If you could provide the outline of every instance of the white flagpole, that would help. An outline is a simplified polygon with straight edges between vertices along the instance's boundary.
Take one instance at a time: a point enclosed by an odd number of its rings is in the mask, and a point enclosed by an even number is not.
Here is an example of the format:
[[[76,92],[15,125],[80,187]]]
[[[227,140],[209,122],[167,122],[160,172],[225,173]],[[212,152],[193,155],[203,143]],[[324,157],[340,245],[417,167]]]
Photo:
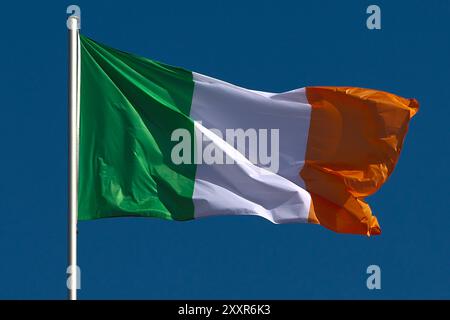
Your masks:
[[[68,296],[68,300],[77,300],[77,290],[79,286],[79,269],[77,265],[77,225],[78,203],[78,133],[79,101],[79,73],[80,69],[79,62],[79,25],[80,16],[75,14],[67,18],[67,24],[69,36],[69,198],[68,229],[68,267],[67,272],[69,276],[67,280]],[[75,6],[69,6],[66,13],[70,13],[76,10]]]

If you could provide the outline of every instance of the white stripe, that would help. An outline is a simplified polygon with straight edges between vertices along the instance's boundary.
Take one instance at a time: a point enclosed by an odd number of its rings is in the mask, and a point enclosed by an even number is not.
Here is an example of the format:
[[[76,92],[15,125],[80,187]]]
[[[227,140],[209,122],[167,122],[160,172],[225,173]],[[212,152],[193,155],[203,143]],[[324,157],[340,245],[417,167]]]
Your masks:
[[[208,137],[213,144],[233,160],[235,164],[198,164],[197,167],[193,198],[196,218],[211,215],[244,214],[261,216],[275,223],[298,222],[307,222],[311,199],[309,193],[303,189],[304,183],[299,175],[304,163],[309,126],[311,107],[307,102],[304,88],[279,94],[255,91],[242,88],[208,77],[194,73],[194,92],[190,116],[201,123],[195,123],[196,137],[196,147],[204,147],[206,143],[201,135]],[[224,137],[227,129],[279,129],[279,168],[277,175],[252,163],[220,137],[213,133],[210,129],[218,129]]]

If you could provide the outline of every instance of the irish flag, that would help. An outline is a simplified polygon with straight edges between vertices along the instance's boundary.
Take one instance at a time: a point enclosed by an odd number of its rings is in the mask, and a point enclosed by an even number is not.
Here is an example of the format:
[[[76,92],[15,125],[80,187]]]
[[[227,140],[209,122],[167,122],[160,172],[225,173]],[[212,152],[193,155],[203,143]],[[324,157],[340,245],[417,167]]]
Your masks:
[[[280,93],[263,92],[244,88],[194,72],[116,50],[80,35],[81,74],[79,138],[79,172],[78,219],[83,220],[123,216],[155,217],[172,220],[187,220],[219,215],[252,215],[262,217],[274,223],[308,223],[319,224],[336,232],[369,235],[381,233],[378,222],[364,198],[376,192],[391,174],[398,160],[410,119],[419,110],[417,101],[381,91],[350,87],[306,87]]]

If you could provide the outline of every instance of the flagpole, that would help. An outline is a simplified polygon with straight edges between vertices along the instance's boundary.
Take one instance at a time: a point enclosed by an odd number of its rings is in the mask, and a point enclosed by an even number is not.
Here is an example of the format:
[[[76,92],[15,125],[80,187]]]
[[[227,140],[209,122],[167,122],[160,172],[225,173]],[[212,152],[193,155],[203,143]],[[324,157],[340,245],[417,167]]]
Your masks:
[[[77,264],[77,224],[78,202],[78,132],[79,88],[79,21],[80,17],[75,14],[68,17],[67,23],[69,38],[69,118],[69,184],[69,190],[68,237],[68,267],[67,272],[69,275],[67,280],[68,296],[68,300],[77,300],[77,290],[79,283],[79,274]],[[69,6],[67,10],[69,13]]]

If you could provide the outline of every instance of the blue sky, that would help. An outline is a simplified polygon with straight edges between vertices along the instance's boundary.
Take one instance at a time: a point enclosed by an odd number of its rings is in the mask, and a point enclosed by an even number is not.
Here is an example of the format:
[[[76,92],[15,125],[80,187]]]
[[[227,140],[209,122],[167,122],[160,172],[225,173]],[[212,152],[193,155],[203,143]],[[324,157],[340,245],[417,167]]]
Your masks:
[[[244,298],[251,299],[450,298],[450,229],[449,162],[450,74],[450,2],[446,0],[414,1],[174,1],[97,1],[77,1],[82,11],[82,33],[113,47],[202,73],[249,88],[270,91],[283,91],[309,85],[345,85],[375,88],[418,99],[421,109],[412,121],[397,168],[384,187],[368,200],[382,227],[383,235],[371,238],[336,234],[319,226],[307,225],[274,225],[257,217],[217,217],[183,223],[141,218],[121,218],[82,222],[79,226],[79,261],[82,271],[81,299],[151,299]],[[0,131],[1,156],[0,211],[0,298],[47,299],[64,299],[67,256],[67,35],[65,10],[70,1],[57,4],[7,2],[3,4],[0,25],[2,31]],[[365,27],[366,9],[369,4],[379,4],[382,14],[382,30],[371,31]],[[381,266],[382,290],[369,291],[366,287],[366,267],[372,264]]]

